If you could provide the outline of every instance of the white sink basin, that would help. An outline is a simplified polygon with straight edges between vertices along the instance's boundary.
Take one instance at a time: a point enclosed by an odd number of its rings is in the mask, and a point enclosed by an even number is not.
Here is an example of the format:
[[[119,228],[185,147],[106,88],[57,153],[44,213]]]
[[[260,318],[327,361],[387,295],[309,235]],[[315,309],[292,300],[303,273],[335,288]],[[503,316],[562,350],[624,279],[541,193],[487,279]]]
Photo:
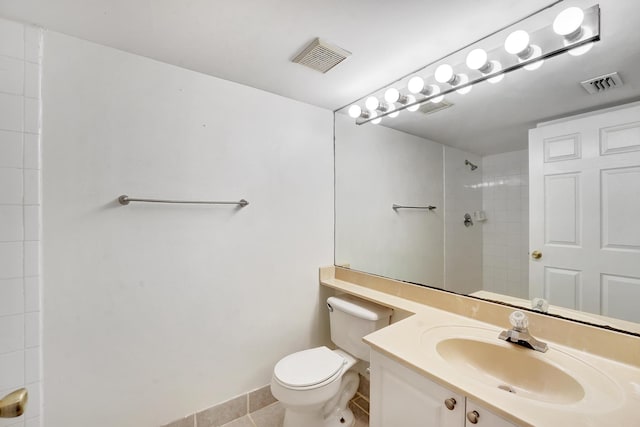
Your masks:
[[[486,328],[463,326],[442,326],[426,330],[421,336],[421,347],[441,366],[451,369],[464,380],[496,390],[502,390],[516,399],[521,398],[558,405],[569,405],[579,402],[592,402],[601,408],[605,406],[616,407],[623,397],[622,391],[616,383],[598,369],[551,345],[546,354],[498,339],[499,331]]]
[[[542,401],[557,403],[572,403],[580,400],[585,396],[584,388],[572,377],[554,365],[546,362],[540,357],[532,357],[533,350],[514,346],[504,346],[466,338],[450,338],[436,343],[436,350],[446,361],[462,371],[479,380],[520,396]]]

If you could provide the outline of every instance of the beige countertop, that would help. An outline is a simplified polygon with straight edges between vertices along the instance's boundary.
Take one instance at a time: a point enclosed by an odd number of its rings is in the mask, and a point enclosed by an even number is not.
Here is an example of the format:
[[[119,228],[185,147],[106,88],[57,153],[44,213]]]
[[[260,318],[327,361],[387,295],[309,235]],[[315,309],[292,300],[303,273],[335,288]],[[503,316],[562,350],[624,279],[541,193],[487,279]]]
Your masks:
[[[548,307],[548,313],[594,324],[607,325],[635,333],[640,335],[640,324],[619,319],[609,317],[575,310],[552,305]],[[531,308],[531,301],[519,298],[482,290],[475,292],[469,295],[489,300],[505,302],[515,306],[519,306],[525,308]]]
[[[437,352],[435,344],[441,331],[453,331],[456,337],[463,336],[505,346],[513,345],[497,338],[500,331],[507,328],[508,320],[504,319],[505,326],[499,326],[493,321],[486,322],[442,309],[442,301],[439,308],[398,296],[402,292],[395,288],[390,292],[381,281],[388,280],[374,277],[374,284],[370,286],[337,279],[329,273],[321,271],[321,283],[340,292],[346,292],[399,310],[394,323],[365,337],[364,341],[374,349],[433,380],[447,388],[474,399],[495,413],[519,425],[544,427],[557,426],[597,426],[636,427],[640,425],[640,362],[633,359],[636,363],[625,363],[625,356],[616,360],[576,348],[554,340],[544,339],[549,345],[549,351],[543,353],[522,348],[528,357],[538,358],[559,368],[574,378],[584,388],[584,397],[576,401],[557,403],[533,399],[510,393],[469,376],[446,360]],[[620,339],[619,345],[633,345],[628,350],[635,356],[640,340],[631,340],[616,335],[610,339]],[[454,298],[453,306],[461,306],[459,299],[465,297],[454,295],[429,295],[429,299]],[[480,300],[480,306],[472,309],[472,313],[489,310],[481,304],[488,304]],[[569,325],[567,330],[569,334],[581,333],[579,328]],[[587,336],[592,332],[588,326],[584,326]],[[402,283],[391,281],[392,285],[403,287]],[[621,355],[626,349],[617,349]],[[468,304],[474,304],[474,300],[470,299]],[[532,318],[532,327],[537,318]],[[608,335],[616,333],[605,331]]]

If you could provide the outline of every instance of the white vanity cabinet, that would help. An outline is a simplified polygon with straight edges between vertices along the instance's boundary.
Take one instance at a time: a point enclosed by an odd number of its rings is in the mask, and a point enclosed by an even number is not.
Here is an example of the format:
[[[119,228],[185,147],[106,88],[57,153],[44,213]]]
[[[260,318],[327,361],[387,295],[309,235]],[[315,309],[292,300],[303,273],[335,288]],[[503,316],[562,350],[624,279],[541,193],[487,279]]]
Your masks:
[[[498,427],[517,427],[517,426],[497,416],[460,394],[453,392],[378,352],[371,351],[370,427],[471,427],[475,426]]]

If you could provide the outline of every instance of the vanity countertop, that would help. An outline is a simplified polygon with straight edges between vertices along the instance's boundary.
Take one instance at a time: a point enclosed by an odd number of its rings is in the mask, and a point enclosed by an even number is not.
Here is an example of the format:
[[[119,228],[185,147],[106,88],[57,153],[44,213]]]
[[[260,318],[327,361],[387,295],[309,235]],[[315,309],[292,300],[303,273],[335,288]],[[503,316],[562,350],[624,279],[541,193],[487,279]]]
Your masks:
[[[499,331],[508,328],[508,319],[504,317],[504,326],[497,326],[496,322],[486,322],[402,297],[399,290],[389,291],[381,286],[380,282],[388,279],[373,277],[372,287],[321,275],[321,283],[328,287],[386,305],[406,313],[400,320],[365,337],[364,341],[374,349],[449,389],[472,398],[497,414],[514,423],[525,426],[615,426],[625,427],[640,426],[640,366],[636,363],[625,363],[625,357],[621,357],[622,361],[609,358],[552,340],[532,334],[548,343],[549,351],[545,353],[524,349],[528,360],[536,359],[550,363],[573,376],[584,390],[584,397],[574,401],[561,402],[530,399],[498,388],[465,374],[464,370],[458,369],[436,351],[433,331],[457,328],[469,337],[475,336],[497,346],[514,346],[498,338]],[[635,355],[640,345],[640,339],[631,335],[632,341],[622,339],[621,344],[633,343],[634,348],[626,348]],[[566,333],[576,334],[576,328],[569,325]],[[442,298],[467,298],[451,294]],[[531,327],[535,325],[536,317],[530,316]],[[589,325],[579,325],[589,334]],[[472,311],[487,310],[486,306]]]
[[[594,383],[601,385],[603,377],[609,379],[607,386],[613,393],[599,395],[604,389],[591,385],[591,378],[578,377],[577,381],[584,385],[585,397],[577,402],[559,404],[528,399],[495,387],[490,387],[468,376],[442,358],[431,348],[436,344],[424,339],[426,334],[438,328],[457,327],[468,330],[468,336],[474,336],[474,329],[493,332],[497,345],[513,345],[497,339],[500,329],[495,326],[429,307],[425,307],[414,315],[366,336],[363,340],[374,349],[452,390],[472,398],[497,414],[519,425],[534,426],[630,426],[640,426],[640,413],[637,409],[640,404],[640,369],[635,367],[599,357],[551,342],[547,354],[525,349],[522,351],[533,352],[530,356],[544,360],[553,359],[559,352],[567,356],[562,361],[569,364],[588,365],[600,374]],[[610,399],[607,405],[600,405],[603,399]],[[572,371],[573,366],[563,366],[568,371]],[[523,362],[522,369],[527,369],[527,364]],[[468,352],[475,351],[470,346]]]

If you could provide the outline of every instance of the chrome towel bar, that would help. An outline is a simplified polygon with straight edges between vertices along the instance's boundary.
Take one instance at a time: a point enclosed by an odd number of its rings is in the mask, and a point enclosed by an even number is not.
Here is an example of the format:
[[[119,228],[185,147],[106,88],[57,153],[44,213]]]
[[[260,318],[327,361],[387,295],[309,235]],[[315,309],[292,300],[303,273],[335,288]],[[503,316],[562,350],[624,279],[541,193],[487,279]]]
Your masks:
[[[393,210],[404,209],[423,209],[427,210],[432,211],[436,209],[436,206],[428,205],[430,206],[405,206],[394,204],[392,207]]]
[[[122,205],[127,205],[131,202],[161,203],[178,204],[199,204],[222,205],[236,205],[240,207],[245,207],[250,203],[244,199],[237,201],[188,201],[156,199],[138,198],[134,198],[126,195],[122,195],[118,197],[118,202]]]

